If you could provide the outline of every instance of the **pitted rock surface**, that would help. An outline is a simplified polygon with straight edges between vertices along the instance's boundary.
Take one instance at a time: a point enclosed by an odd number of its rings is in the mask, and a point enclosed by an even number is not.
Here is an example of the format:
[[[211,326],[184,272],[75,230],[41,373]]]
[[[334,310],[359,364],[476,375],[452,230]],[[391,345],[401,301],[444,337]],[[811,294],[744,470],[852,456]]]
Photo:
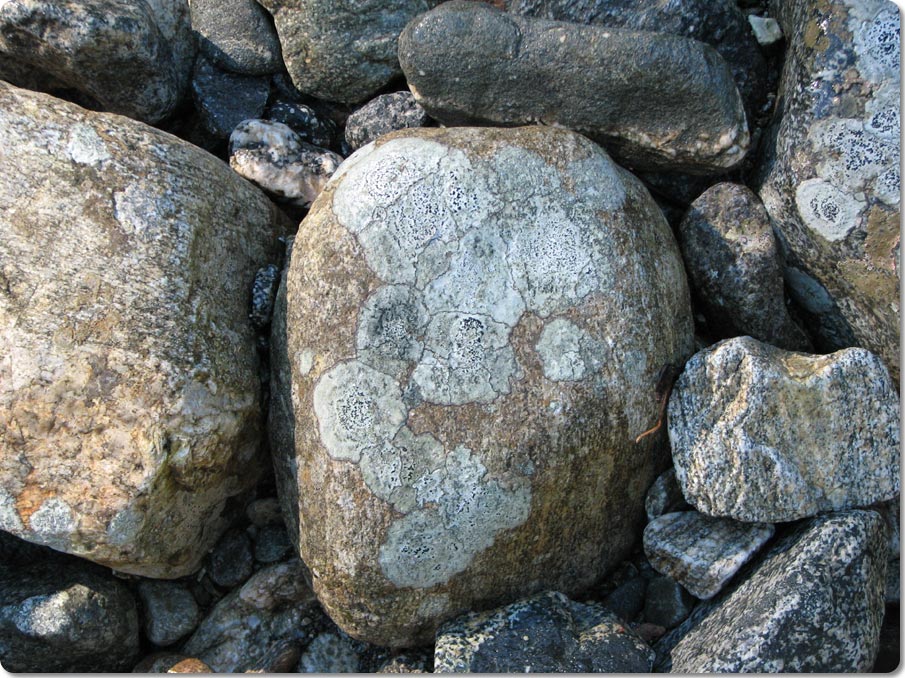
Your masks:
[[[278,72],[283,68],[279,41],[269,15],[256,0],[191,0],[191,16],[192,26],[198,37],[199,47],[206,57],[222,68],[231,72],[249,75],[264,75]]]
[[[284,232],[276,210],[262,194],[208,154],[169,135],[122,117],[91,113],[68,103],[0,83],[0,130],[9,144],[0,155],[0,378],[0,529],[134,574],[172,579],[192,572],[225,527],[221,513],[228,499],[254,484],[264,461],[259,453],[262,424],[254,336],[248,317],[251,284],[257,268],[278,258],[276,238]]]
[[[270,91],[270,84],[267,77],[237,74],[222,69],[209,60],[203,55],[199,55],[193,72],[192,93],[194,103],[204,129],[216,139],[227,139],[242,121],[259,118],[265,109]]]
[[[743,523],[727,518],[715,518],[692,510],[665,514],[652,521],[645,529],[643,539],[646,558],[657,571],[674,579],[697,598],[705,599],[713,597],[725,584],[760,548],[773,535],[775,527],[769,524]]]
[[[381,645],[407,645],[428,640],[439,622],[477,600],[512,598],[546,587],[579,590],[624,556],[643,520],[644,493],[662,462],[662,434],[635,445],[634,438],[658,419],[657,378],[664,365],[682,363],[692,343],[687,289],[675,242],[662,215],[640,183],[584,138],[568,131],[536,127],[511,130],[465,128],[399,131],[361,149],[345,163],[315,203],[300,229],[274,320],[272,440],[281,498],[292,536],[313,573],[315,591],[335,621],[350,634]],[[366,611],[379,604],[381,617]]]
[[[788,266],[785,277],[793,297],[811,316],[819,334],[818,348],[824,351],[859,345],[881,356],[897,381],[899,373],[900,321],[899,301],[900,213],[900,18],[895,4],[881,0],[833,0],[821,3],[794,0],[775,3],[773,15],[779,19],[789,44],[779,94],[780,101],[761,174],[759,192],[785,250]]]
[[[832,513],[802,522],[736,577],[736,582],[712,601],[701,603],[684,623],[657,642],[657,670],[686,674],[719,673],[829,673],[870,671],[877,653],[882,619],[886,566],[886,536],[882,518],[870,510]]]
[[[687,500],[703,513],[749,522],[776,522],[796,520],[823,512],[868,505],[899,494],[899,396],[882,360],[864,349],[848,349],[825,356],[782,351],[748,337],[725,340],[695,355],[686,365],[671,394],[668,411],[668,427],[677,477]]]
[[[645,673],[651,671],[655,655],[652,649],[612,613],[599,605],[578,603],[557,592],[547,592],[486,613],[473,613],[447,623],[438,631],[435,649],[434,673]]]
[[[618,161],[634,169],[685,171],[696,173],[723,172],[741,163],[750,140],[744,107],[728,65],[710,45],[679,36],[510,15],[485,3],[454,0],[412,20],[399,38],[399,59],[412,93],[429,115],[447,126],[474,124],[511,126],[537,123],[567,127],[599,141]]]
[[[354,151],[387,133],[397,130],[427,126],[428,116],[409,91],[385,94],[377,97],[352,113],[347,120],[345,130],[345,138],[350,147]]]

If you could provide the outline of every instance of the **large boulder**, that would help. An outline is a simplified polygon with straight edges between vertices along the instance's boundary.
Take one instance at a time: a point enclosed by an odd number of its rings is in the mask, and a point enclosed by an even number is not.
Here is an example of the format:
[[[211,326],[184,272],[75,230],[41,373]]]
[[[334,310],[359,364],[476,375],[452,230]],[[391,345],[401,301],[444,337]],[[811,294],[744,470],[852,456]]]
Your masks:
[[[673,388],[669,401],[668,426],[676,473],[685,498],[703,513],[750,522],[775,522],[796,520],[822,512],[868,505],[898,496],[900,484],[899,434],[899,396],[882,360],[864,349],[848,349],[826,356],[783,351],[745,336],[717,344],[693,356]]]
[[[834,350],[853,345],[862,346],[881,356],[898,381],[900,355],[899,270],[900,245],[900,92],[899,13],[895,5],[884,0],[830,0],[818,3],[805,0],[775,2],[774,13],[781,22],[789,45],[780,87],[779,103],[761,174],[759,191],[785,251],[787,261],[786,280],[792,296],[810,315],[818,330],[820,350]]]
[[[0,281],[0,530],[134,574],[172,579],[192,572],[226,525],[221,513],[229,498],[252,486],[261,468],[262,413],[254,334],[247,318],[255,269],[278,257],[278,236],[284,231],[275,208],[261,193],[212,156],[165,133],[116,115],[92,113],[68,103],[0,83]]]
[[[300,228],[277,307],[272,340],[274,366],[271,431],[281,497],[292,535],[312,573],[314,588],[329,614],[351,635],[385,646],[428,642],[439,621],[475,605],[490,605],[549,588],[573,593],[590,584],[625,556],[644,522],[644,493],[664,464],[661,435],[634,440],[659,417],[658,383],[665,366],[682,364],[693,345],[687,285],[675,242],[663,216],[641,184],[586,138],[565,130],[530,126],[514,130],[467,128],[405,130],[387,135],[353,154],[328,184]]]
[[[483,3],[452,0],[412,21],[399,38],[399,59],[412,93],[430,116],[447,125],[482,124],[509,126],[539,123],[568,127],[599,141],[621,162],[634,169],[661,169],[708,173],[725,171],[741,163],[748,146],[749,136],[744,107],[728,66],[712,47],[685,37],[515,16]]]

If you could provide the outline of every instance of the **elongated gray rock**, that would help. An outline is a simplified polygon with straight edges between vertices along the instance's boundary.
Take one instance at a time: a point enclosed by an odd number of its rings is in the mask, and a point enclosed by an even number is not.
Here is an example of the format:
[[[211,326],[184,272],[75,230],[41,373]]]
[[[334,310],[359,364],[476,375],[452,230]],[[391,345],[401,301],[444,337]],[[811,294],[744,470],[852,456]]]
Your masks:
[[[0,472],[0,529],[126,572],[152,577],[175,578],[192,572],[226,525],[221,513],[229,499],[252,485],[263,466],[260,450],[263,423],[254,333],[248,320],[255,270],[278,256],[277,237],[285,232],[278,213],[265,196],[212,156],[172,136],[123,117],[89,112],[69,103],[0,83],[0,132],[6,143],[0,155]]]
[[[20,85],[27,70],[31,85],[44,85],[41,79],[51,78],[42,88],[68,86],[87,96],[94,107],[152,123],[159,121],[173,111],[181,94],[184,83],[170,44],[161,33],[152,10],[144,0],[66,0],[62,2],[47,0],[18,0],[0,4],[0,57],[13,63],[8,70],[0,62],[0,76]]]
[[[826,356],[787,352],[746,337],[727,340],[694,355],[673,388],[668,407],[668,425],[677,477],[687,500],[703,513],[751,522],[775,522],[795,520],[822,512],[867,505],[895,497],[899,492],[899,397],[882,360],[864,349],[848,349]]]
[[[658,417],[657,381],[665,364],[681,364],[693,345],[687,289],[677,248],[661,212],[640,183],[585,137],[561,129],[527,127],[513,130],[465,128],[407,130],[386,135],[349,158],[313,204],[296,240],[273,322],[271,437],[280,494],[289,529],[313,575],[313,586],[328,613],[350,635],[376,644],[402,646],[428,642],[440,621],[478,602],[511,600],[553,586],[568,594],[589,585],[625,556],[644,522],[644,493],[663,464],[663,434],[634,442]]]
[[[278,38],[267,12],[254,0],[193,0],[191,4],[191,16],[192,26],[198,36],[200,50],[219,67],[231,72],[249,75],[263,75],[279,72],[283,66]]]
[[[883,609],[886,563],[886,538],[882,518],[872,511],[850,511],[825,515],[803,522],[784,537],[718,598],[699,605],[685,623],[666,636],[655,646],[658,656],[656,670],[687,674],[716,673],[826,673],[870,671],[878,648]]]
[[[435,647],[434,673],[650,673],[655,655],[651,648],[612,613],[599,605],[578,603],[557,592],[547,592],[489,612],[469,614],[445,624],[438,632]]]
[[[726,518],[714,518],[695,511],[683,511],[662,515],[648,524],[643,535],[644,553],[651,565],[659,572],[676,580],[688,591],[700,599],[712,598],[775,532],[771,524],[742,523]]]
[[[759,171],[759,192],[786,253],[786,280],[792,296],[810,316],[811,324],[817,329],[819,350],[828,351],[850,346],[862,346],[881,356],[898,382],[900,357],[900,116],[900,21],[897,6],[884,0],[838,0],[816,3],[806,0],[775,2],[771,14],[780,20],[788,45],[773,128],[765,143],[765,160]]]
[[[676,36],[512,16],[487,4],[453,0],[413,20],[399,38],[399,58],[411,91],[430,116],[447,125],[480,124],[510,126],[538,123],[568,127],[599,141],[622,163],[633,169],[664,169],[706,173],[726,170],[740,163],[747,149],[749,138],[744,108],[728,66],[713,48],[696,41]]]

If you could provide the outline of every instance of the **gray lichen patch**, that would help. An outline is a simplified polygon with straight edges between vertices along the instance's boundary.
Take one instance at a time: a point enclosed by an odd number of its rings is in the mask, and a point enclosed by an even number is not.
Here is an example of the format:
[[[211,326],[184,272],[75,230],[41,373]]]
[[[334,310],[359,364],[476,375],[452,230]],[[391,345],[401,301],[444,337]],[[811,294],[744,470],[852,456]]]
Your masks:
[[[900,19],[897,7],[886,0],[861,0],[857,2],[848,2],[849,10],[849,27],[856,50],[858,70],[865,79],[875,82],[881,82],[892,77],[898,79],[900,64]]]
[[[408,364],[417,362],[423,354],[423,336],[429,320],[428,312],[417,293],[408,285],[390,285],[379,288],[364,304],[359,315],[356,343],[360,360],[385,374],[395,375],[404,370]]]
[[[77,163],[87,165],[97,165],[111,158],[110,154],[103,140],[91,126],[86,124],[74,124],[70,131],[67,152],[70,158]]]
[[[840,190],[822,179],[809,179],[798,186],[795,198],[799,211],[806,226],[830,242],[844,239],[857,225],[860,212],[865,206],[865,202],[855,200],[852,196]]]
[[[536,346],[536,350],[540,356],[545,376],[552,381],[574,381],[582,379],[587,374],[600,368],[606,348],[586,332],[573,323],[563,318],[558,318],[549,322],[545,327]]]

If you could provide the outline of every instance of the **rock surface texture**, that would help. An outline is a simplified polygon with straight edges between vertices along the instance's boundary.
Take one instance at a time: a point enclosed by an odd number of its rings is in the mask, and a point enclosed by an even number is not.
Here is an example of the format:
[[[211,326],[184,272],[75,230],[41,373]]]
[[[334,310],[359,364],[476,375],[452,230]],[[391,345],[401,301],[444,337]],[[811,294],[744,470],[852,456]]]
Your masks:
[[[219,67],[232,72],[249,75],[264,75],[278,72],[283,68],[279,41],[268,14],[255,0],[191,0],[191,24],[198,36],[200,50]]]
[[[171,645],[192,632],[200,620],[200,611],[196,602],[190,591],[182,584],[176,582],[145,580],[140,582],[137,589],[143,608],[143,629],[147,637],[153,644],[163,647]]]
[[[723,341],[695,355],[686,365],[671,394],[668,411],[669,433],[677,477],[687,500],[703,513],[751,522],[775,522],[795,520],[822,512],[867,505],[899,495],[899,399],[890,375],[878,357],[863,349],[847,349],[824,357],[783,351],[746,337]]]
[[[652,521],[645,529],[643,538],[644,552],[649,562],[657,571],[674,579],[695,596],[702,599],[712,598],[736,572],[747,562],[774,533],[774,527],[768,524],[742,523],[726,518],[714,518],[695,511],[683,511],[663,515]]]
[[[751,190],[739,184],[721,183],[710,188],[694,201],[679,227],[679,240],[691,284],[708,322],[708,329],[720,338],[749,335],[761,341],[790,350],[810,350],[812,346],[808,338],[792,319],[786,307],[783,283],[783,265],[768,215],[757,197]]]
[[[291,534],[313,574],[314,588],[331,617],[349,634],[378,644],[405,645],[428,641],[439,622],[479,601],[510,599],[555,586],[568,594],[590,584],[624,556],[644,520],[644,493],[662,466],[662,435],[633,440],[658,418],[657,380],[665,364],[682,364],[692,345],[687,288],[676,244],[661,213],[641,184],[584,137],[560,129],[528,127],[512,130],[463,128],[411,130],[385,136],[350,157],[314,204],[298,235],[274,319],[271,435],[281,499]]]
[[[227,499],[253,484],[260,468],[261,409],[253,333],[247,319],[255,268],[278,257],[275,240],[283,231],[275,209],[264,196],[208,154],[169,135],[118,116],[91,113],[71,104],[0,83],[0,131],[6,143],[0,154],[0,456],[0,528],[24,538],[128,572],[153,577],[178,577],[192,572],[225,526],[221,513]]]
[[[369,143],[384,134],[402,129],[422,127],[426,125],[428,118],[426,112],[416,101],[410,92],[394,92],[377,97],[351,114],[346,122],[345,139],[353,151]]]
[[[885,555],[886,537],[882,518],[872,511],[851,511],[822,516],[803,522],[767,552],[743,578],[715,600],[699,606],[685,623],[663,638],[655,647],[658,655],[657,669],[686,674],[717,673],[826,673],[870,671],[876,655],[883,612],[886,560]]]
[[[441,0],[369,0],[363,3],[357,0],[260,0],[261,4],[272,14],[282,47],[283,59],[294,84],[300,92],[331,101],[357,103],[374,94],[400,73],[397,55],[397,38],[407,22],[420,13],[437,4]]]
[[[495,611],[472,614],[445,624],[438,632],[435,649],[434,673],[650,673],[655,656],[653,650],[613,614],[601,606],[576,603],[560,593],[548,592],[512,604]]]
[[[774,14],[780,21],[789,44],[779,94],[780,103],[762,171],[760,194],[783,244],[789,268],[785,275],[793,298],[810,314],[818,329],[820,350],[833,350],[854,345],[862,346],[881,356],[897,381],[899,373],[900,327],[899,299],[900,205],[899,145],[900,131],[900,21],[896,5],[882,0],[833,0],[821,3],[791,0],[775,3]]]
[[[18,0],[0,4],[0,77],[16,84],[34,86],[47,90],[70,87],[89,98],[85,102],[98,109],[121,114],[151,123],[157,122],[173,111],[182,92],[184,80],[170,44],[160,31],[154,13],[145,1],[109,0]]]
[[[750,141],[744,108],[728,66],[713,48],[688,38],[513,16],[484,3],[453,0],[413,20],[399,39],[399,58],[411,91],[430,116],[447,125],[482,124],[509,126],[539,123],[568,127],[601,142],[619,161],[634,169],[665,169],[707,173],[727,170],[741,162]]]
[[[262,76],[242,75],[223,70],[203,56],[199,56],[193,73],[192,88],[193,99],[204,129],[218,139],[227,139],[238,125],[245,120],[259,118],[262,114],[267,103],[270,87],[268,77]]]

